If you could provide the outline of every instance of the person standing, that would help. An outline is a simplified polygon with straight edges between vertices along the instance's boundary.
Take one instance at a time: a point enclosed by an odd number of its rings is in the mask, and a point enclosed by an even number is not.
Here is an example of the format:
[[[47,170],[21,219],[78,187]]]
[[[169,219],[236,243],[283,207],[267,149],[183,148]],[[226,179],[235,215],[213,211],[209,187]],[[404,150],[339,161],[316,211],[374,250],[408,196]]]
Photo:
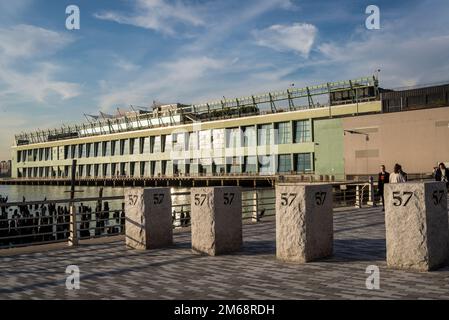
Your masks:
[[[378,175],[378,194],[380,197],[382,201],[382,207],[383,207],[382,211],[384,211],[385,206],[384,195],[384,185],[389,182],[390,177],[390,173],[388,173],[385,169],[385,165],[381,165],[380,169],[381,169],[380,173]]]
[[[390,174],[389,181],[389,183],[405,183],[406,181],[406,179],[403,173],[401,165],[397,164],[395,164],[394,168],[394,172]]]
[[[440,163],[438,168],[435,173],[435,180],[438,181],[445,182],[446,184],[446,186],[449,190],[449,169],[447,168],[446,167],[444,163]]]

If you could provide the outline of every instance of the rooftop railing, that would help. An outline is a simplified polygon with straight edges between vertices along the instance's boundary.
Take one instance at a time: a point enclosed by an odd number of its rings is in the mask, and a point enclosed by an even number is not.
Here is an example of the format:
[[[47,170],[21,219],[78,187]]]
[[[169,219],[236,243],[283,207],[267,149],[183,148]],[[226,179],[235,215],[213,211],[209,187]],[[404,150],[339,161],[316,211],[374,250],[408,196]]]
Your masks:
[[[137,113],[133,116],[124,116],[117,118],[98,118],[96,121],[46,130],[38,130],[28,133],[22,133],[15,136],[16,146],[52,141],[72,139],[87,136],[91,136],[161,127],[182,123],[223,118],[246,116],[260,114],[259,105],[270,105],[269,111],[273,113],[286,111],[275,104],[287,100],[289,111],[300,109],[306,109],[326,107],[326,104],[315,103],[313,98],[317,96],[329,95],[329,108],[336,103],[330,103],[330,94],[351,90],[351,99],[342,101],[342,104],[369,101],[377,98],[378,81],[375,76],[371,76],[352,80],[332,82],[303,88],[296,88],[292,87],[286,90],[267,93],[232,99],[226,99],[200,104],[196,104],[178,107],[175,112],[149,112],[141,114]],[[373,97],[358,96],[357,92],[365,88],[374,88],[375,93]],[[302,99],[307,99],[307,104],[299,106],[294,103]],[[180,116],[180,120],[174,118]]]

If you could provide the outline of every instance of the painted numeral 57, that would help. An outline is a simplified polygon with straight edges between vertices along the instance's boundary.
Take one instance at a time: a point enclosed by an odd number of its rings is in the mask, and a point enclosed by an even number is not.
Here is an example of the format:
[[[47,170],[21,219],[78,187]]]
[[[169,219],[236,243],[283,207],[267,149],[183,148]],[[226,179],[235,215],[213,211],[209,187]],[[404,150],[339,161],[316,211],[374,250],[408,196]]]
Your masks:
[[[231,205],[234,199],[235,195],[235,193],[224,193],[224,205]]]
[[[136,205],[137,202],[139,197],[138,195],[129,195],[128,198],[128,203],[131,207],[132,206]]]
[[[443,190],[437,190],[433,192],[432,198],[435,205],[439,205],[442,201],[443,197],[445,193],[445,191]]]
[[[327,192],[317,192],[315,195],[315,199],[316,205],[321,206],[324,204],[327,194]]]
[[[281,196],[281,206],[291,206],[294,200],[296,199],[297,195],[296,193],[282,193]]]
[[[153,199],[153,203],[157,205],[158,205],[162,204],[165,196],[164,194],[154,194]]]
[[[407,206],[407,205],[414,194],[413,192],[403,192],[401,196],[401,192],[393,192],[393,205],[397,207],[402,206]]]
[[[194,202],[195,206],[203,206],[207,197],[207,194],[195,194],[194,198]]]

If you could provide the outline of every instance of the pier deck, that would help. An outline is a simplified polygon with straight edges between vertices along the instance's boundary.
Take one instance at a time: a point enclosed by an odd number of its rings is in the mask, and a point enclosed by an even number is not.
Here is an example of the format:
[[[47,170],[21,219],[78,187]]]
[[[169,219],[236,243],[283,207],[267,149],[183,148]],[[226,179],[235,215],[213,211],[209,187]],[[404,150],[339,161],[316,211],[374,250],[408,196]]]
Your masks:
[[[63,244],[41,247],[15,249],[0,251],[0,299],[221,299],[442,299],[449,299],[449,267],[430,273],[418,273],[387,269],[385,259],[385,234],[383,213],[379,208],[351,209],[335,209],[334,219],[335,235],[333,257],[304,265],[289,264],[278,262],[275,258],[275,224],[273,218],[257,224],[244,225],[244,246],[242,251],[236,254],[214,257],[197,256],[190,252],[190,230],[175,233],[175,246],[169,249],[139,252],[125,249],[123,237],[83,242],[78,248],[68,248]],[[78,265],[81,273],[81,290],[67,291],[65,285],[66,277],[65,270],[68,265]],[[369,264],[380,267],[380,290],[366,290],[365,282],[368,276],[365,272]]]

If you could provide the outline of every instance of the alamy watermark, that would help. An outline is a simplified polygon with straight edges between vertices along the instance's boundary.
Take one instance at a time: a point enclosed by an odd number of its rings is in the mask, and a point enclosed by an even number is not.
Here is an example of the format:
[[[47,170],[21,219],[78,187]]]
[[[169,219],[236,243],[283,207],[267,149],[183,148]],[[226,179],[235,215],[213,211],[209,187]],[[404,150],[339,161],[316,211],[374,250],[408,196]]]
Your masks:
[[[374,5],[370,5],[366,8],[365,13],[369,15],[366,19],[365,24],[366,28],[369,30],[379,30],[380,28],[380,9],[378,6]]]
[[[65,26],[66,24],[66,29],[71,30],[80,30],[80,10],[78,6],[76,5],[70,5],[66,7],[66,12],[67,16]]]
[[[79,290],[80,288],[80,270],[78,266],[74,265],[68,265],[65,272],[68,275],[66,279],[66,286],[67,290]]]
[[[374,265],[369,265],[366,269],[365,273],[369,274],[365,282],[366,288],[369,290],[379,290],[380,288],[380,272],[379,267]]]

